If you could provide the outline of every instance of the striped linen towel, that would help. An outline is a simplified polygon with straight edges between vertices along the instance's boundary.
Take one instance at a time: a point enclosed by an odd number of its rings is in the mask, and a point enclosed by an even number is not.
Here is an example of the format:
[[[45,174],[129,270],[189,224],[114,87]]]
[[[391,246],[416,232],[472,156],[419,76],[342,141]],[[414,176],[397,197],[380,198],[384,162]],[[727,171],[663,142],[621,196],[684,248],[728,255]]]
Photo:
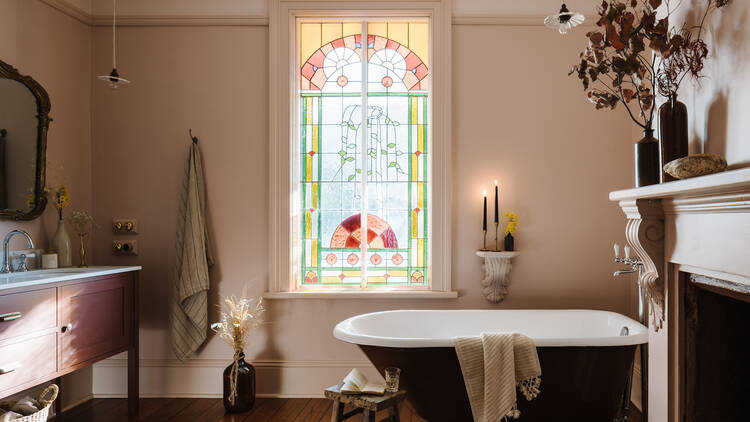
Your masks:
[[[519,334],[482,333],[480,337],[459,337],[452,339],[461,368],[474,419],[475,422],[495,422],[511,419],[518,419],[521,412],[517,410],[515,387],[519,388],[527,400],[535,398],[540,393],[541,370],[535,345],[529,337]]]
[[[207,295],[210,285],[208,270],[213,263],[205,216],[205,188],[201,157],[197,144],[193,142],[190,147],[190,151],[185,173],[178,217],[176,249],[176,257],[173,276],[174,283],[175,281],[171,317],[171,337],[173,351],[178,358],[183,361],[191,357],[206,340],[208,327],[207,316],[208,310]]]

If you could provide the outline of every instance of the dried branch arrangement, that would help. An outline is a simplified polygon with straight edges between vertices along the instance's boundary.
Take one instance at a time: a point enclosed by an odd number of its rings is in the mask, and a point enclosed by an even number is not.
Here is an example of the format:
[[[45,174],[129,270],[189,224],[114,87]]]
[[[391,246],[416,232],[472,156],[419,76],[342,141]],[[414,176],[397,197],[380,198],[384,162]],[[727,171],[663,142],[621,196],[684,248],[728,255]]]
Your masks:
[[[572,68],[569,74],[576,74],[581,81],[588,98],[598,109],[614,109],[618,103],[623,105],[633,121],[644,130],[651,129],[654,115],[654,90],[666,96],[674,96],[683,79],[689,74],[696,78],[700,78],[704,61],[708,55],[708,48],[701,37],[706,18],[712,11],[727,5],[731,0],[706,0],[706,9],[699,24],[692,26],[669,27],[669,19],[674,10],[670,9],[669,1],[664,2],[665,17],[657,19],[657,10],[662,4],[662,0],[605,1],[597,8],[599,29],[587,33],[588,46],[580,55],[580,62]]]

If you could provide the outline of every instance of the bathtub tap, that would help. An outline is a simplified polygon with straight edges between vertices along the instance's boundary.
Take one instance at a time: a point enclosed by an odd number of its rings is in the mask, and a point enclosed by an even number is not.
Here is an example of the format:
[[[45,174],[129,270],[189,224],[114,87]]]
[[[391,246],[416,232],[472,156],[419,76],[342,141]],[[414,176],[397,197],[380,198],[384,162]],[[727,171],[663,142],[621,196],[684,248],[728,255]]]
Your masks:
[[[643,266],[642,260],[638,257],[634,258],[631,258],[630,253],[630,249],[629,245],[625,245],[624,250],[626,256],[622,259],[619,255],[620,246],[615,242],[614,247],[615,255],[614,262],[621,263],[632,266],[630,269],[623,269],[615,271],[613,275],[618,276],[625,274],[635,273],[640,271]]]

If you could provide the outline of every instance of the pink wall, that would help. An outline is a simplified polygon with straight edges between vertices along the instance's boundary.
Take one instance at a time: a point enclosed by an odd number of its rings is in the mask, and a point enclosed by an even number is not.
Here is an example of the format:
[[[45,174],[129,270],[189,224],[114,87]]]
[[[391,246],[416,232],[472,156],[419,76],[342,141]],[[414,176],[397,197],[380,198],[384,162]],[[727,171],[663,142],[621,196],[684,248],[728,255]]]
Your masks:
[[[750,107],[750,47],[750,2],[736,0],[713,15],[706,25],[705,39],[709,46],[710,58],[703,69],[705,77],[696,82],[688,79],[679,92],[680,99],[687,105],[689,114],[689,131],[691,143],[691,152],[700,152],[702,144],[707,152],[725,156],[731,169],[750,166],[750,143],[747,138],[750,131],[750,119],[747,118]],[[677,21],[684,19],[690,22],[696,21],[704,9],[705,1],[692,0],[687,2],[678,10]]]
[[[70,209],[83,209],[92,210],[90,105],[92,77],[91,68],[91,28],[39,1],[19,0],[2,0],[0,4],[0,59],[14,66],[23,74],[33,76],[47,91],[51,100],[51,116],[54,120],[49,127],[47,157],[48,163],[47,184],[55,186],[66,184],[72,196]],[[30,222],[20,222],[0,221],[0,234],[4,236],[10,229],[21,228],[29,232],[39,247],[49,247],[49,240],[56,229],[57,219],[54,207],[49,205],[42,217]],[[63,393],[64,403],[74,402],[89,395],[91,390],[91,370],[84,370],[65,378]],[[12,247],[25,247],[25,242],[16,238]]]
[[[331,331],[336,322],[355,314],[392,308],[596,308],[628,312],[628,282],[612,279],[611,242],[623,238],[623,219],[616,205],[607,200],[609,190],[632,186],[632,140],[630,125],[621,113],[596,112],[586,100],[576,80],[565,75],[585,42],[580,32],[566,38],[540,27],[454,26],[454,158],[453,287],[461,293],[459,300],[275,300],[268,303],[270,325],[251,339],[248,357],[277,360],[345,360],[364,359],[356,348],[333,339]],[[245,285],[253,296],[265,291],[267,272],[267,53],[267,27],[123,27],[118,31],[120,72],[134,83],[115,92],[98,83],[93,86],[93,187],[98,221],[107,223],[114,217],[134,217],[140,219],[140,257],[113,257],[106,252],[114,236],[102,229],[95,238],[98,264],[143,264],[142,358],[170,359],[167,312],[179,188],[189,141],[187,131],[190,126],[201,140],[208,192],[208,215],[218,263],[212,273],[213,295],[239,293]],[[513,266],[511,294],[502,305],[492,306],[480,296],[481,266],[474,252],[480,244],[480,194],[496,177],[502,181],[502,208],[516,211],[521,219],[517,244],[521,254]],[[94,28],[93,65],[96,73],[108,69],[110,57],[110,40],[107,28]],[[220,340],[213,338],[199,355],[199,359],[225,359],[229,352]]]
[[[91,174],[90,94],[91,90],[91,29],[80,22],[38,1],[16,0],[0,1],[0,59],[14,66],[23,74],[30,75],[46,89],[51,99],[51,122],[48,137],[48,184],[55,186],[66,183],[72,195],[71,209],[92,209]],[[40,246],[48,247],[48,241],[56,228],[56,219],[53,206],[48,206],[44,217],[27,223],[0,222],[0,233],[4,234],[11,229],[20,227],[29,231]],[[19,247],[24,242],[17,240]]]

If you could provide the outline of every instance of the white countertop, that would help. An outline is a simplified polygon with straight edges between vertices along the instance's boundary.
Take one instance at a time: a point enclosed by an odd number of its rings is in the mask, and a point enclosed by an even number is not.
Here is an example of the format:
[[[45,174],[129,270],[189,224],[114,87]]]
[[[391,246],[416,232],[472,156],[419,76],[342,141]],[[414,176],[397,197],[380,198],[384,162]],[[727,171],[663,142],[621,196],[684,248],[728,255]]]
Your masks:
[[[91,266],[93,267],[81,268],[74,267],[42,270],[38,270],[5,274],[0,274],[0,291],[7,289],[30,286],[73,280],[141,270],[142,266]]]

